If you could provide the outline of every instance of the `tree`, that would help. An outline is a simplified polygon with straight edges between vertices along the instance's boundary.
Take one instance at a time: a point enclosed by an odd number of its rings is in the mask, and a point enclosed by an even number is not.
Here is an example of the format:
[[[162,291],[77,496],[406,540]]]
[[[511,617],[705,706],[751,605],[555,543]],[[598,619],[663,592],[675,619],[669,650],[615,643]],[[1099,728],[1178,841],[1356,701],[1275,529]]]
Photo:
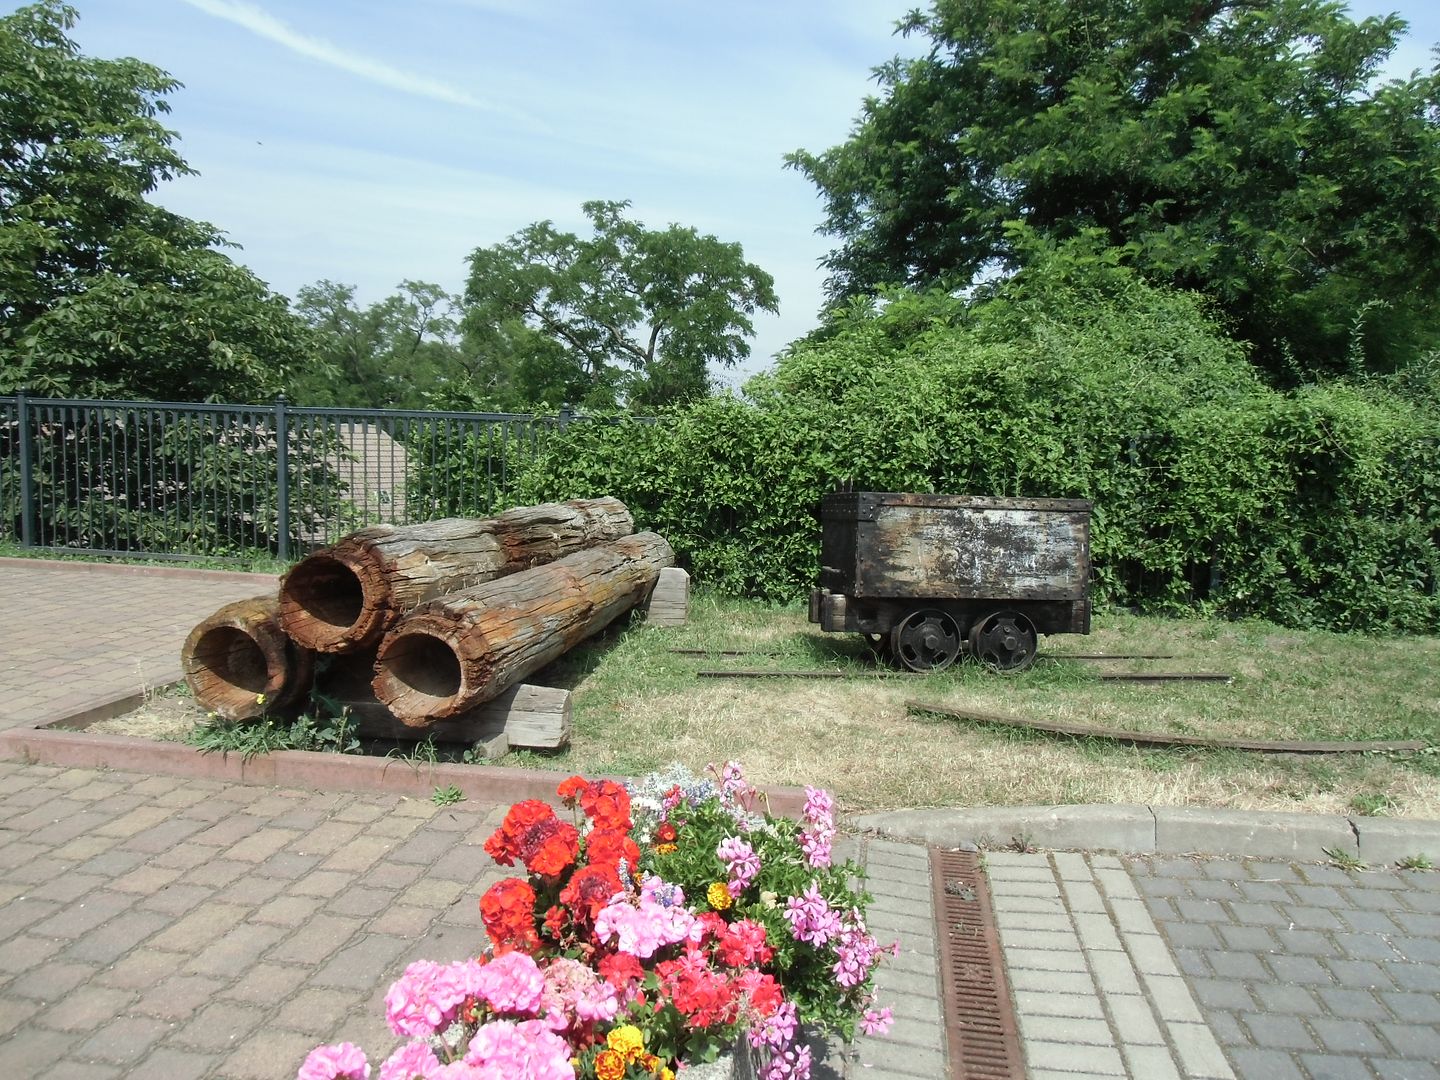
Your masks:
[[[758,310],[779,311],[771,275],[744,260],[742,247],[676,224],[655,231],[623,216],[629,202],[588,201],[582,205],[594,231],[588,239],[557,230],[549,220],[532,224],[500,244],[474,251],[465,299],[466,353],[501,356],[510,393],[558,406],[551,394],[562,393],[566,401],[597,407],[625,402],[634,407],[651,408],[702,396],[709,390],[708,364],[730,366],[749,355],[750,317]]]
[[[1382,83],[1376,74],[1406,29],[1398,16],[1352,21],[1338,2],[1297,0],[936,0],[928,13],[916,11],[900,27],[929,39],[928,55],[879,68],[880,94],[866,100],[849,140],[820,154],[798,151],[787,160],[818,185],[827,207],[823,230],[841,240],[827,260],[832,303],[890,284],[953,287],[1023,268],[1036,254],[1068,247],[1097,258],[1111,248],[1151,281],[1207,292],[1272,375],[1333,370],[1357,363],[1384,371],[1436,344],[1440,308],[1440,70]]]
[[[254,398],[280,389],[287,370],[305,356],[309,338],[284,299],[217,250],[224,236],[211,225],[187,219],[146,201],[162,181],[192,173],[173,145],[177,136],[158,121],[178,83],[159,69],[135,59],[103,60],[84,57],[67,35],[77,19],[73,7],[45,0],[0,18],[0,391],[24,388],[60,395],[193,399],[222,396]]]
[[[451,381],[468,381],[459,349],[453,298],[437,284],[407,280],[400,283],[399,292],[363,309],[355,304],[355,287],[324,280],[298,290],[295,309],[312,331],[317,355],[322,362],[318,375],[304,371],[291,380],[289,393],[298,404],[373,408],[422,408],[437,387]]]

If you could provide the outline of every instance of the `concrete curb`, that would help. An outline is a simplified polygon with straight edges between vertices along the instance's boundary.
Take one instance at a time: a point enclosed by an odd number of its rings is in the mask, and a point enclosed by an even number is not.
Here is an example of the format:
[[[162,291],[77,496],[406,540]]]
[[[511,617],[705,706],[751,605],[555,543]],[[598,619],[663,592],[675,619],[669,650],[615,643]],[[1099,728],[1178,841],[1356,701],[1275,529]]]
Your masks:
[[[1440,821],[1139,805],[1074,805],[1065,806],[911,810],[855,815],[848,820],[853,827],[900,839],[917,840],[947,848],[969,843],[981,846],[1004,846],[1021,836],[1036,847],[1126,854],[1205,855],[1309,861],[1324,861],[1327,849],[1372,865],[1387,865],[1409,856],[1426,855],[1440,865]]]

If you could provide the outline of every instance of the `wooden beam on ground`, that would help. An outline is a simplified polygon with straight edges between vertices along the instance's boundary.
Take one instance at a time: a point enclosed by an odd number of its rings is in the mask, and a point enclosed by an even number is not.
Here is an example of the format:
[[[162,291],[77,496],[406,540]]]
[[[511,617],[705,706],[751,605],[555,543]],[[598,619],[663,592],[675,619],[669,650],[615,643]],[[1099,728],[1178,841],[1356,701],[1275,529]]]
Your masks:
[[[646,622],[654,626],[684,626],[688,619],[690,575],[679,567],[666,567],[661,570],[646,606]]]
[[[1170,747],[1174,746],[1213,749],[1236,749],[1260,752],[1301,754],[1412,751],[1423,749],[1426,744],[1419,740],[1383,741],[1279,741],[1202,737],[1163,733],[1141,732],[1029,719],[916,701],[906,701],[907,710],[945,715],[973,722],[1044,732],[1079,738],[1093,738],[1143,745]]]

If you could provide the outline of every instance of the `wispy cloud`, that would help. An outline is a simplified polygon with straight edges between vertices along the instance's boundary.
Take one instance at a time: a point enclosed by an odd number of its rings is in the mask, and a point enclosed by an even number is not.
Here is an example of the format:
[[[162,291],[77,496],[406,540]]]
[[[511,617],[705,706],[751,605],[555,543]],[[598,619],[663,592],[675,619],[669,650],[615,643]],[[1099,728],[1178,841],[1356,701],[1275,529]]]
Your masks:
[[[533,116],[505,105],[487,101],[445,82],[398,68],[390,64],[338,46],[324,39],[302,33],[257,5],[238,0],[183,0],[190,5],[212,16],[226,20],[303,56],[339,69],[376,84],[405,93],[475,110],[508,116],[534,126],[539,122]]]

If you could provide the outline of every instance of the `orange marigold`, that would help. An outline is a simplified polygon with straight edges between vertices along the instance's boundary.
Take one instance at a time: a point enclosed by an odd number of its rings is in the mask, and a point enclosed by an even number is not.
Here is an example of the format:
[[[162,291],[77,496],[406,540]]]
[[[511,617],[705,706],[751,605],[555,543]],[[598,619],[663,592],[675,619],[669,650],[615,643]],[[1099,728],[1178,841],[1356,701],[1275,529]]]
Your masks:
[[[604,1049],[598,1054],[595,1061],[596,1074],[597,1080],[622,1080],[626,1071],[626,1061],[623,1056],[610,1049]]]

